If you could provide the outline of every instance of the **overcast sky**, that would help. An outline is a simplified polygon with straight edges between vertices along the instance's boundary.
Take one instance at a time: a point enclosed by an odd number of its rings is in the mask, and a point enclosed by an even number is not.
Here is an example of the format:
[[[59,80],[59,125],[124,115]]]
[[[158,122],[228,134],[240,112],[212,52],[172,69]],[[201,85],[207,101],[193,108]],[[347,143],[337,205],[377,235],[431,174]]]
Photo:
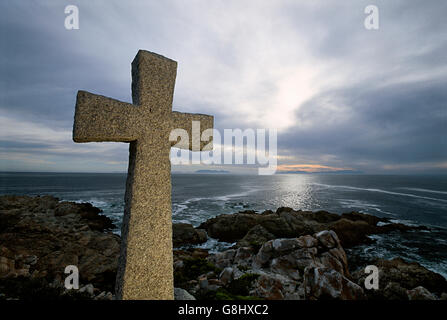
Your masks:
[[[371,173],[447,173],[447,1],[361,1],[357,0],[225,1],[206,0],[202,1],[14,1],[0,2],[0,171],[66,171],[99,172],[126,171],[129,147],[122,143],[101,143],[75,144],[71,140],[76,91],[81,89],[129,102],[131,98],[130,64],[139,49],[149,50],[179,61],[173,110],[213,114],[216,128],[278,128],[278,159],[281,169],[312,171],[353,170]],[[79,7],[80,30],[66,30],[64,7],[70,3]],[[379,7],[379,30],[368,30],[364,27],[365,7],[370,4]],[[187,171],[192,169],[184,165],[174,170]],[[240,172],[243,168],[224,168]]]

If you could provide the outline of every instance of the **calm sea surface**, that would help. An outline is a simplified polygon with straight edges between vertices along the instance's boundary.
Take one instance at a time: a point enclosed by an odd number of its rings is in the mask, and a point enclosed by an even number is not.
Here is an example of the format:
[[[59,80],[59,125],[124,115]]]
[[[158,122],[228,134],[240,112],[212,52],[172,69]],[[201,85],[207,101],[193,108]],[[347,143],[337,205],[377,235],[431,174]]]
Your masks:
[[[377,240],[374,245],[357,247],[354,251],[359,255],[389,258],[397,256],[417,261],[435,271],[447,276],[447,176],[344,175],[301,175],[297,174],[268,176],[213,174],[172,174],[172,184],[173,220],[177,222],[189,222],[196,226],[211,217],[224,213],[231,213],[246,209],[263,210],[287,206],[297,209],[310,210],[325,210],[337,213],[349,212],[354,210],[388,218],[408,224],[431,226],[431,231],[387,234],[373,237]],[[104,214],[113,219],[118,226],[115,232],[119,233],[124,203],[123,204],[126,174],[32,173],[0,173],[0,194],[53,195],[63,200],[82,202],[89,202],[103,210]],[[218,250],[223,245],[211,240],[203,246]]]

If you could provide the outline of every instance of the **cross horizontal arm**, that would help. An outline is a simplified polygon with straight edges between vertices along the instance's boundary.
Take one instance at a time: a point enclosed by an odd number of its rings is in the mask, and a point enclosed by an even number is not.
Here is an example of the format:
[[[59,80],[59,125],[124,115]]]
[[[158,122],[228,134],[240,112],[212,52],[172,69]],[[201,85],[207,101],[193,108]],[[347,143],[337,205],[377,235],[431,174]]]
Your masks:
[[[129,142],[137,139],[137,131],[132,124],[138,115],[138,108],[134,105],[99,95],[94,94],[84,91],[78,91],[75,110],[75,115],[73,131],[73,140],[76,142],[101,142],[106,141],[125,142]]]
[[[189,140],[185,141],[171,141],[171,145],[174,145],[182,149],[188,149],[192,151],[211,151],[213,147],[212,140],[212,133],[204,139],[206,141],[201,141],[202,134],[205,130],[209,129],[213,129],[214,117],[209,115],[201,114],[197,114],[176,112],[172,112],[172,129],[181,129],[185,130],[188,134]]]

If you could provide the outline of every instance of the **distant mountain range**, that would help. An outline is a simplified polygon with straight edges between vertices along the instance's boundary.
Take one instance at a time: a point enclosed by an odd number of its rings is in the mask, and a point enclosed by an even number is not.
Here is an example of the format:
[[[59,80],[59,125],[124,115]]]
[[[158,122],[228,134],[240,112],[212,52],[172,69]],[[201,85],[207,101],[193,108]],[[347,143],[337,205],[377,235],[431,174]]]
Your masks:
[[[196,170],[195,173],[204,174],[226,174],[230,173],[229,171],[225,170]]]

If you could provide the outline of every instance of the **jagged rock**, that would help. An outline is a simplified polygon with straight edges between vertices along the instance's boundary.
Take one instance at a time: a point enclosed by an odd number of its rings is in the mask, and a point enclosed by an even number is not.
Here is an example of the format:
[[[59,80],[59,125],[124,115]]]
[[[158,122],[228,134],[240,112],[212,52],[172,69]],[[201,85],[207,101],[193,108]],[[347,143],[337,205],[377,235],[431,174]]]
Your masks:
[[[205,231],[200,229],[195,229],[191,224],[183,223],[173,223],[173,243],[174,247],[177,247],[189,244],[199,244],[203,243],[207,241],[207,235]]]
[[[246,273],[255,273],[260,275],[253,285],[250,294],[264,299],[316,299],[320,298],[343,299],[364,299],[365,296],[361,287],[349,280],[349,274],[346,255],[335,232],[331,231],[325,231],[318,234],[320,241],[315,237],[308,235],[297,238],[276,239],[265,242],[257,253],[252,249],[244,247],[210,255],[208,259],[217,265],[226,267],[221,274],[222,282],[227,282],[226,278],[235,277],[233,273],[244,269]],[[237,252],[243,250],[243,254]],[[305,280],[306,274],[307,269],[307,280]]]
[[[257,215],[253,214],[246,214],[239,213],[232,215],[221,215],[215,218],[210,219],[203,223],[198,227],[201,229],[205,229],[210,237],[216,238],[221,241],[234,242],[238,240],[243,238],[251,228],[258,224],[258,219]]]
[[[233,260],[236,254],[236,250],[234,249],[230,249],[223,252],[219,252],[209,257],[208,260],[212,262],[217,268],[223,269],[227,267],[229,267],[233,265]]]
[[[258,266],[264,266],[274,258],[281,258],[285,265],[290,265],[294,268],[300,265],[314,262],[315,255],[317,252],[317,247],[300,247],[304,243],[298,238],[293,238],[291,239],[277,239],[266,242],[261,248],[256,256],[255,261]]]
[[[306,235],[299,237],[298,240],[297,240],[300,247],[307,248],[315,247],[319,244],[318,243],[317,239],[309,235]]]
[[[304,274],[304,283],[306,298],[311,300],[318,299],[330,299],[353,300],[357,300],[366,299],[362,288],[345,277],[334,269],[314,267],[306,267]]]
[[[250,229],[247,233],[237,244],[238,247],[259,247],[261,246],[267,241],[275,238],[275,236],[269,232],[263,227],[260,225],[255,225],[254,227]]]
[[[408,226],[397,223],[389,223],[388,219],[380,218],[370,215],[357,212],[346,213],[339,215],[323,211],[312,212],[308,211],[296,211],[291,208],[280,207],[275,212],[269,211],[264,211],[261,215],[251,211],[247,211],[231,214],[224,214],[210,219],[200,225],[199,228],[207,230],[208,235],[221,241],[231,242],[235,242],[239,241],[238,246],[251,246],[258,247],[268,240],[280,238],[295,238],[304,235],[313,234],[323,230],[332,230],[336,232],[340,241],[343,246],[347,247],[370,242],[368,235],[396,231],[404,231],[427,228],[421,227]],[[378,226],[378,222],[388,222],[384,225]]]
[[[351,221],[363,221],[372,226],[376,226],[380,222],[389,222],[389,219],[385,218],[381,218],[371,215],[361,213],[357,212],[350,212],[348,213],[343,213],[341,216],[342,220],[344,218]]]
[[[268,241],[261,247],[257,254],[255,260],[255,264],[256,262],[257,266],[261,267],[267,263],[271,258],[273,253],[273,248],[272,241]]]
[[[174,300],[196,300],[196,298],[187,291],[181,288],[174,288]]]
[[[204,258],[208,257],[209,254],[208,250],[199,248],[189,248],[185,250],[174,250],[174,261],[179,261],[187,259],[195,259]]]
[[[226,267],[221,273],[219,276],[220,281],[224,284],[228,284],[230,282],[234,279],[234,269],[231,267]]]
[[[239,247],[216,253],[209,254],[206,258],[213,266],[221,269],[219,279],[214,279],[216,272],[205,273],[195,279],[188,282],[189,290],[201,298],[210,297],[204,293],[216,292],[229,287],[233,282],[253,274],[259,275],[245,290],[249,289],[249,295],[265,299],[344,299],[348,300],[371,299],[391,299],[408,300],[409,294],[406,287],[397,282],[383,282],[380,274],[379,290],[363,290],[364,280],[358,281],[358,272],[355,277],[349,274],[347,257],[336,232],[329,230],[323,230],[312,235],[305,235],[298,238],[286,238],[269,240],[263,244],[259,250],[252,247]],[[416,268],[417,264],[408,266],[399,261],[390,265],[386,263],[393,279],[398,279],[412,275],[419,281],[423,280],[423,283],[429,283],[434,275],[424,268],[420,266]],[[426,298],[428,294],[419,289],[414,291],[413,295],[420,294]],[[357,221],[363,223],[362,219]]]
[[[250,295],[260,297],[264,299],[271,300],[280,300],[284,299],[284,293],[283,295],[284,287],[284,282],[282,278],[277,275],[267,274],[262,274],[256,281],[254,285],[254,289],[250,290]]]
[[[241,247],[237,249],[234,256],[233,263],[240,267],[248,267],[252,265],[253,261],[253,255],[256,251],[251,247]]]
[[[94,286],[92,284],[88,284],[84,286],[80,288],[79,287],[79,292],[83,293],[84,292],[85,292],[92,296],[94,293]]]
[[[348,259],[346,254],[344,250],[341,246],[341,245],[336,248],[329,249],[328,253],[337,259],[338,263],[339,261],[343,267],[343,274],[349,278],[351,277],[350,274],[348,266]]]
[[[59,202],[57,198],[49,196],[39,197],[17,196],[0,196],[0,279],[37,279],[44,279],[49,283],[56,281],[62,282],[65,277],[64,270],[67,265],[75,265],[79,268],[80,283],[90,283],[104,291],[113,291],[120,246],[120,237],[111,233],[104,233],[113,225],[110,219],[99,214],[100,210],[88,204],[80,204],[72,202]]]
[[[393,282],[389,282],[385,287],[382,292],[383,296],[386,300],[398,300],[403,301],[408,300],[408,297],[407,290],[401,287],[399,283]]]
[[[379,266],[379,290],[363,290],[365,274],[362,269],[350,275],[344,245],[353,245],[368,241],[368,235],[396,230],[404,232],[414,227],[397,224],[378,225],[378,222],[390,222],[384,219],[355,212],[338,215],[323,211],[314,212],[296,211],[291,208],[279,208],[276,212],[266,211],[260,214],[250,210],[231,215],[224,215],[208,220],[200,226],[219,239],[239,243],[231,249],[211,254],[205,249],[192,248],[174,251],[174,267],[177,297],[182,289],[192,298],[191,293],[200,299],[212,297],[232,298],[249,295],[265,299],[364,299],[366,294],[369,299],[429,299],[438,297],[445,298],[447,290],[446,280],[441,276],[428,270],[416,263],[408,263],[401,259],[381,260],[371,263]],[[63,290],[65,265],[72,264],[79,267],[82,292],[92,299],[103,300],[112,299],[119,251],[119,237],[107,232],[112,222],[91,205],[63,202],[51,196],[40,197],[4,196],[0,199],[0,290],[4,293],[11,280],[18,282],[12,286],[29,285],[35,281],[50,288],[53,295]],[[174,244],[200,243],[206,240],[206,232],[187,224],[174,226]]]
[[[323,252],[320,257],[319,259],[322,265],[323,265],[328,268],[332,269],[340,273],[341,274],[345,274],[346,269],[342,262],[329,252]]]
[[[421,286],[419,286],[411,290],[408,290],[407,292],[409,300],[437,300],[437,298],[430,292],[425,288]]]
[[[293,208],[289,207],[279,207],[278,209],[277,207],[276,214],[279,214],[283,212],[292,212],[294,211]]]
[[[331,224],[330,228],[335,231],[339,238],[342,244],[347,247],[353,246],[362,243],[366,243],[371,242],[367,236],[374,233],[373,231],[375,227],[370,225],[366,222],[362,220],[357,220],[353,221],[343,218],[337,221],[336,221]]]
[[[379,259],[370,263],[377,266],[379,270],[379,290],[371,290],[365,291],[370,299],[388,299],[392,296],[398,299],[403,299],[403,292],[407,290],[411,290],[417,287],[421,286],[425,288],[430,292],[440,296],[443,292],[447,292],[447,280],[441,275],[427,269],[416,262],[408,262],[401,258],[396,258],[389,260]],[[363,284],[366,277],[367,276],[361,268],[355,272],[351,274],[355,280],[359,285]],[[397,291],[401,292],[397,295],[389,291],[384,289],[397,288],[396,284],[403,289]]]
[[[334,231],[330,230],[325,230],[315,234],[314,237],[319,241],[321,245],[329,249],[336,247],[340,244],[337,234]]]
[[[103,291],[94,298],[96,300],[112,300],[114,299],[114,295],[110,292]]]

